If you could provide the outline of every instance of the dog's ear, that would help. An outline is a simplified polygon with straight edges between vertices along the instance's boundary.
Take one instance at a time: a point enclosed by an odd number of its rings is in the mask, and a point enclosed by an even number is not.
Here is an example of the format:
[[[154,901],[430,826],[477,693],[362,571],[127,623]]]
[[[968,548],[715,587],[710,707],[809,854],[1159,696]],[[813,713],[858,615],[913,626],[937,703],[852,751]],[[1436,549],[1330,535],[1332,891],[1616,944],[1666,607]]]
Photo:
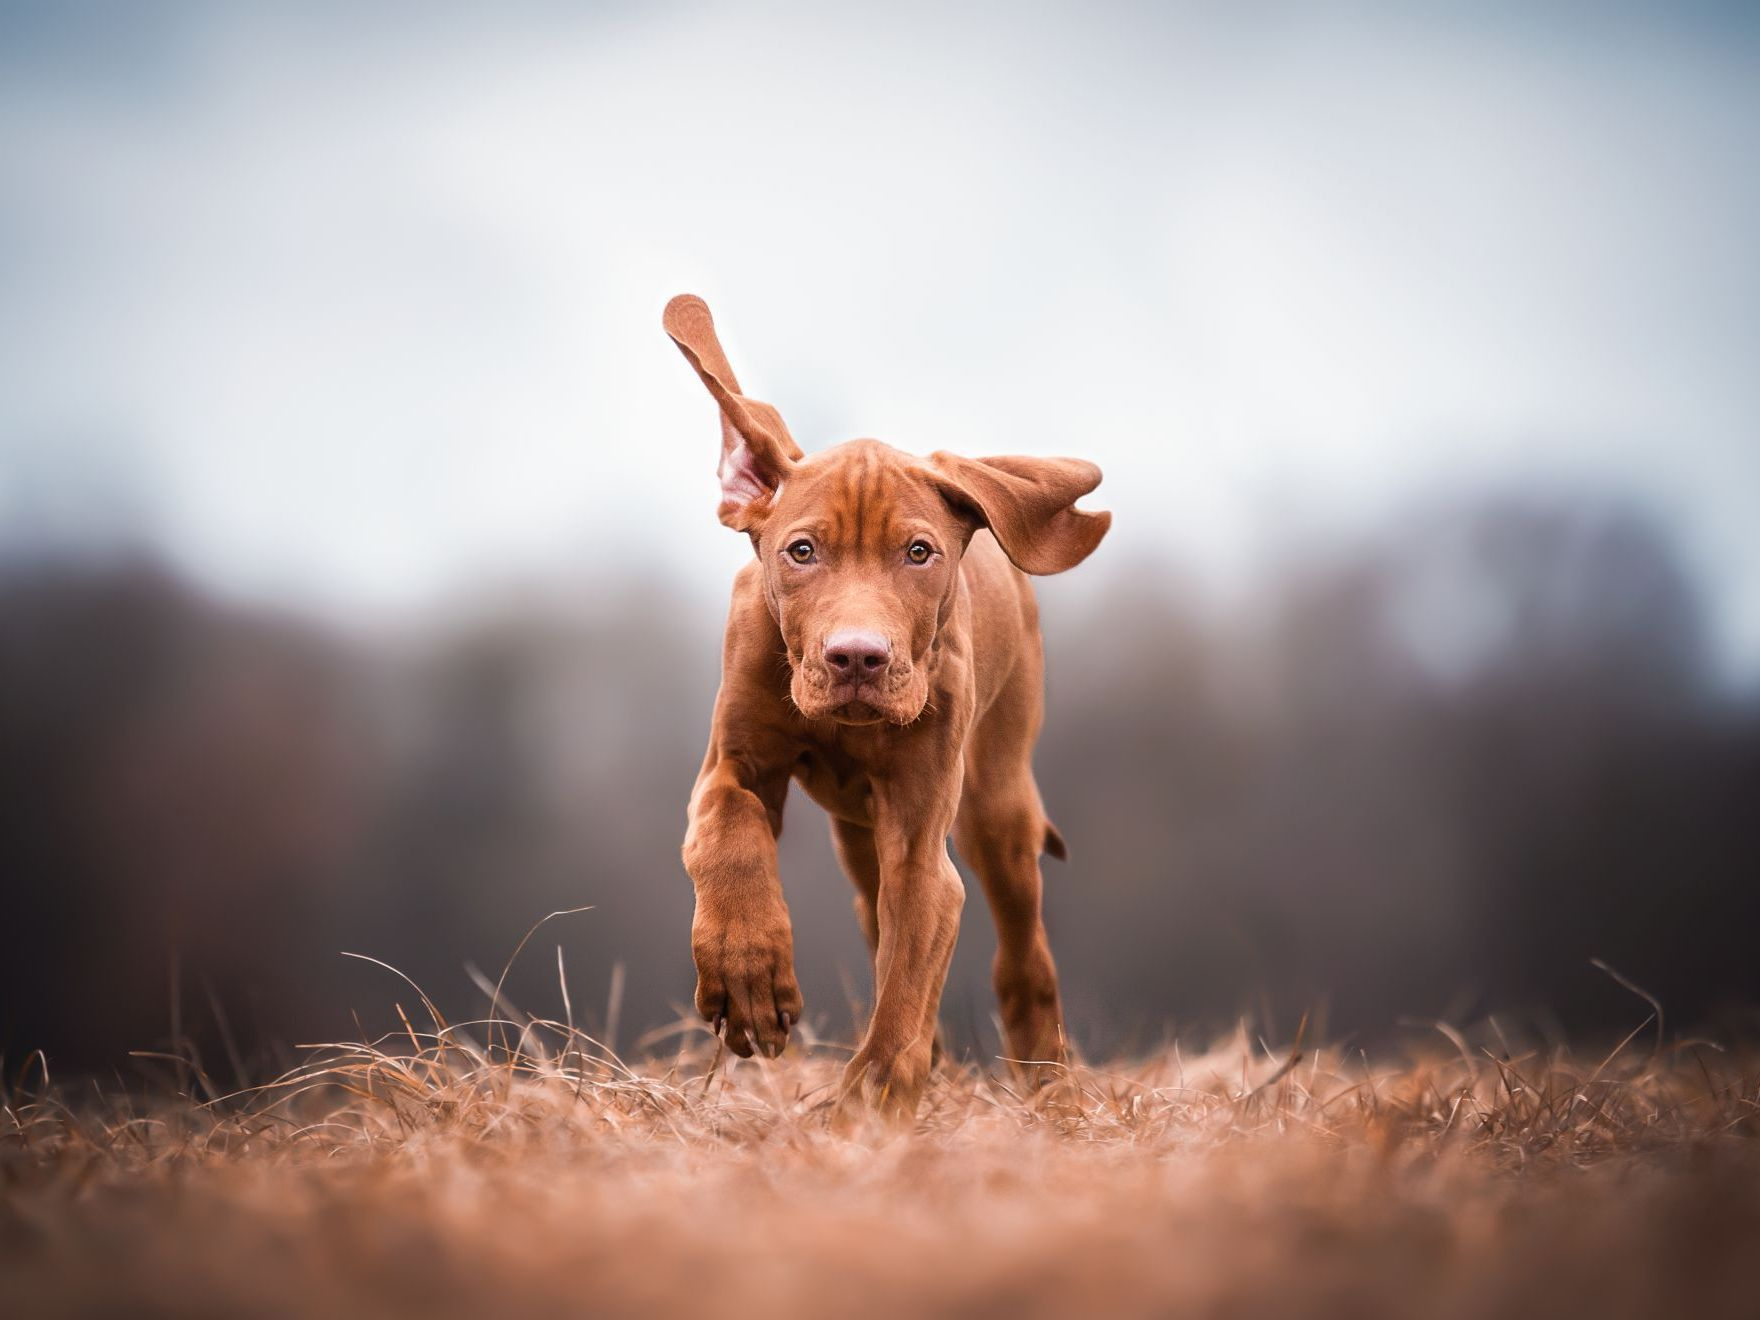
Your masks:
[[[1045,575],[1064,571],[1082,562],[1098,545],[1110,526],[1111,513],[1075,509],[1075,501],[1098,487],[1102,474],[1096,465],[1079,459],[1009,456],[972,459],[940,451],[930,455],[931,477],[954,507],[964,509],[979,525],[988,527],[1013,563],[1027,573]]]
[[[768,511],[769,503],[792,465],[804,457],[775,407],[744,396],[718,340],[707,304],[696,295],[682,294],[667,303],[662,325],[698,374],[720,408],[722,428],[721,458],[718,469],[723,495],[717,514],[723,523],[739,531],[753,531]]]

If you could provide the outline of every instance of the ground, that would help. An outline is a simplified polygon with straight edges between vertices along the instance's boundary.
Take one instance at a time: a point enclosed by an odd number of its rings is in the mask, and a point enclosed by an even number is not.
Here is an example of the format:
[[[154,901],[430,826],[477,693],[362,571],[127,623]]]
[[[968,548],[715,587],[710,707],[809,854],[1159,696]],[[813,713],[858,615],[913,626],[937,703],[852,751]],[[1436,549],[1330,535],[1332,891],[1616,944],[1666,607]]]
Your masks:
[[[1172,1047],[1146,1059],[1076,1068],[1047,1090],[1025,1095],[996,1067],[944,1066],[913,1125],[831,1122],[840,1050],[812,1040],[779,1061],[734,1061],[699,1032],[628,1064],[560,1024],[458,1028],[437,1020],[396,1040],[328,1048],[271,1088],[205,1102],[206,1079],[177,1070],[190,1095],[151,1102],[42,1083],[39,1071],[11,1084],[0,1119],[0,1291],[8,1315],[852,1315],[1558,1316],[1753,1315],[1760,1299],[1760,1072],[1753,1058],[1695,1042],[1669,1048],[1634,1038],[1607,1055],[1473,1046],[1456,1035],[1381,1061],[1288,1045],[1273,1053],[1243,1032],[1197,1056]]]

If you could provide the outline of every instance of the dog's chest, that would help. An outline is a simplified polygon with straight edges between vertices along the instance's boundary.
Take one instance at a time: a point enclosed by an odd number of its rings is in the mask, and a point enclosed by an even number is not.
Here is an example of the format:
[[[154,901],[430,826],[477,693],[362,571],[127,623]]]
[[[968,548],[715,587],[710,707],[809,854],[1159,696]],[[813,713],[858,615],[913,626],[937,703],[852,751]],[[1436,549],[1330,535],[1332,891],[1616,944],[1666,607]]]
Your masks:
[[[794,777],[811,799],[831,815],[853,824],[873,825],[872,795],[868,774],[860,762],[834,747],[816,745],[802,752],[794,768]]]

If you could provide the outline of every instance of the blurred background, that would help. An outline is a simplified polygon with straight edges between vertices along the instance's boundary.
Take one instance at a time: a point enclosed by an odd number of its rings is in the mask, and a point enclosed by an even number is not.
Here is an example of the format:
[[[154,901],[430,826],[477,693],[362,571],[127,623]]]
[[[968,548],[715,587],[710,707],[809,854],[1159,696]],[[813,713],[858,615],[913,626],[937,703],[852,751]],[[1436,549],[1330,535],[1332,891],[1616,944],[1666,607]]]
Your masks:
[[[807,448],[873,434],[911,451],[1075,453],[1101,463],[1115,531],[1088,565],[1041,585],[1051,675],[1041,781],[1073,860],[1047,863],[1049,918],[1076,1042],[1102,1052],[1251,1016],[1271,1036],[1312,1009],[1332,1034],[1383,1041],[1412,1021],[1500,1014],[1578,1037],[1626,1029],[1646,1010],[1587,961],[1598,956],[1665,1000],[1672,1023],[1729,1029],[1760,996],[1760,143],[1760,21],[1730,5],[1213,6],[231,5],[188,3],[0,4],[0,1044],[9,1071],[40,1046],[60,1070],[127,1068],[126,1052],[190,1035],[217,1077],[294,1044],[387,1027],[409,990],[347,949],[397,965],[460,1018],[482,1008],[467,967],[495,975],[532,922],[557,908],[507,982],[520,1008],[560,1015],[559,956],[577,1016],[627,1046],[689,1005],[689,888],[677,852],[714,688],[725,590],[750,548],[716,523],[714,408],[658,326],[669,295],[704,294],[748,392],[777,404]],[[808,1014],[846,1036],[868,991],[866,959],[817,809],[796,795],[783,843]],[[944,1014],[961,1049],[994,1051],[987,914],[970,904]]]

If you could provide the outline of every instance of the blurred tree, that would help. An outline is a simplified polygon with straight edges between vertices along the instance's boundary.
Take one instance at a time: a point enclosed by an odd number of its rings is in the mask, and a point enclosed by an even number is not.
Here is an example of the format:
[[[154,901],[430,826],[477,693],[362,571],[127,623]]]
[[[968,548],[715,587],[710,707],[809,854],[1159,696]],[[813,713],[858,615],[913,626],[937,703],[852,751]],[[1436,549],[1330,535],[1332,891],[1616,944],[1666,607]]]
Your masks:
[[[1098,593],[1044,584],[1051,702],[1038,758],[1049,808],[1073,846],[1070,865],[1048,864],[1048,910],[1076,1039],[1095,1049],[1251,1011],[1274,1033],[1316,1008],[1335,1032],[1384,1033],[1401,1017],[1549,1009],[1576,1031],[1631,1023],[1632,997],[1586,965],[1600,955],[1663,996],[1680,1023],[1760,998],[1760,970],[1747,945],[1760,913],[1760,712],[1714,679],[1699,594],[1670,542],[1642,511],[1618,504],[1519,496],[1424,506],[1357,546],[1300,547],[1240,599],[1216,602],[1157,562],[1117,571]],[[8,887],[0,1018],[8,1058],[41,1044],[66,1066],[103,1066],[168,1032],[172,959],[182,965],[183,1017],[211,1066],[224,1052],[208,989],[250,1042],[314,1038],[396,1023],[389,1006],[408,995],[378,969],[338,960],[342,948],[380,956],[413,975],[459,1018],[482,1008],[459,965],[474,960],[492,975],[538,916],[592,903],[536,940],[507,984],[514,1003],[557,1011],[555,946],[565,946],[578,1017],[602,1027],[613,967],[625,964],[623,1041],[689,1003],[689,889],[677,860],[683,813],[716,681],[718,618],[662,589],[506,593],[439,616],[420,632],[337,639],[296,621],[206,600],[160,568],[136,562],[64,564],[37,555],[0,574],[0,863]],[[784,868],[809,1006],[842,1031],[844,993],[866,994],[866,963],[816,809],[799,799],[789,808]],[[990,1047],[986,915],[971,904],[947,1002],[956,1042]]]

